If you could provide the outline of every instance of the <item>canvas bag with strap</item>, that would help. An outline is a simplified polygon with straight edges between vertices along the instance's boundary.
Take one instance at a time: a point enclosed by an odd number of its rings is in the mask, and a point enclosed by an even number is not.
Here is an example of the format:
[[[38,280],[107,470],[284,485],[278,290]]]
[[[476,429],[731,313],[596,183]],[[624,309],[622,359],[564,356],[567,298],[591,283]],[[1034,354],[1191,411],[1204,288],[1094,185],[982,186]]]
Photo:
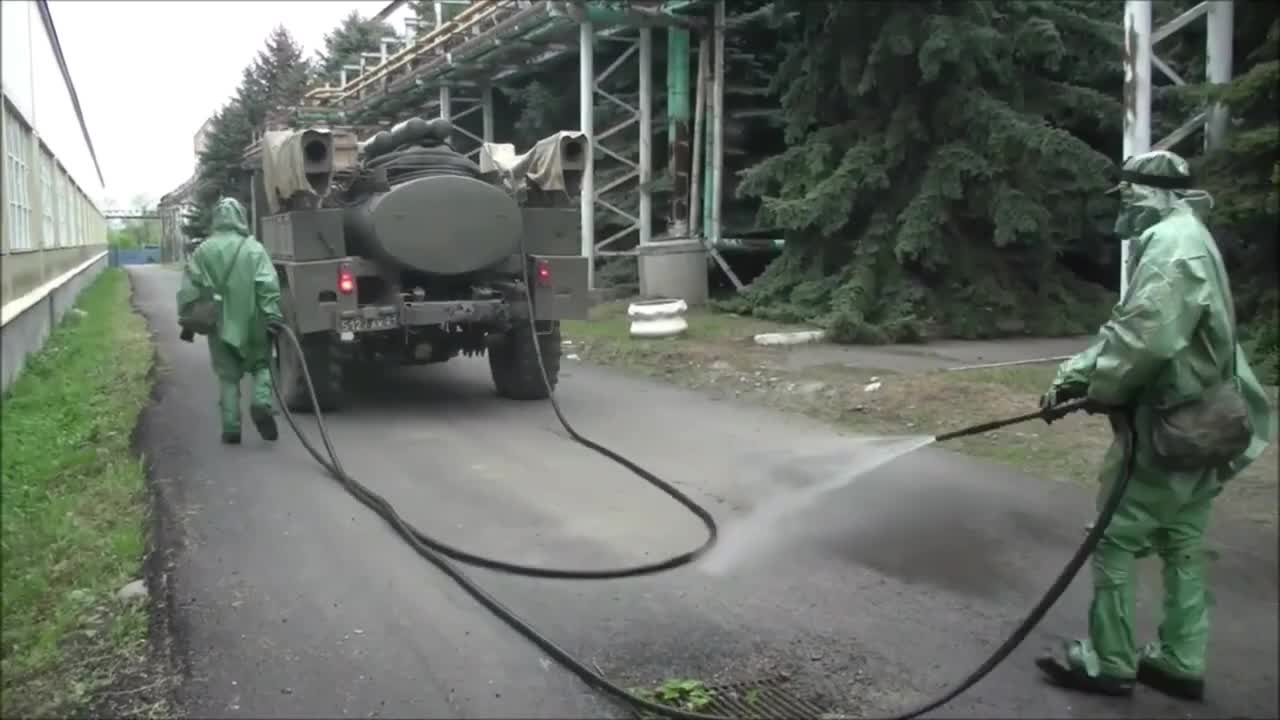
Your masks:
[[[1230,340],[1229,350],[1230,358],[1219,381],[1203,390],[1197,397],[1154,409],[1152,416],[1152,453],[1155,463],[1164,469],[1172,471],[1195,471],[1222,466],[1239,458],[1251,444],[1254,430],[1238,377],[1236,323],[1233,299],[1220,256],[1210,248],[1208,254],[1223,293],[1223,300],[1228,313]]]
[[[180,323],[183,327],[201,335],[212,335],[217,332],[221,322],[222,312],[222,295],[241,250],[248,238],[244,237],[238,244],[229,264],[220,281],[213,287],[212,292],[202,291],[199,297],[190,304],[187,315]]]

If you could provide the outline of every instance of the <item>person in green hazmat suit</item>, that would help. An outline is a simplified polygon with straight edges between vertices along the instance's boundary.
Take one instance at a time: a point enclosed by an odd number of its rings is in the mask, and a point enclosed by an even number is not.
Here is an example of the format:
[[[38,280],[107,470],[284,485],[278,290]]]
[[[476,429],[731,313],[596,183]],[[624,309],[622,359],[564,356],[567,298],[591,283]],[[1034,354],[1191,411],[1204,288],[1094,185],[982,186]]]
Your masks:
[[[269,328],[281,320],[279,283],[276,272],[264,247],[249,234],[244,207],[235,198],[221,198],[212,210],[211,234],[195,251],[186,265],[182,284],[177,296],[180,324],[195,301],[205,293],[221,294],[221,315],[216,332],[207,336],[212,366],[220,384],[219,400],[223,443],[238,444],[241,438],[241,380],[247,373],[251,379],[250,415],[262,439],[274,441],[279,437],[274,415],[269,364],[271,358]],[[183,339],[191,341],[191,333],[184,330]]]
[[[1040,657],[1036,663],[1051,682],[1075,690],[1115,696],[1131,695],[1136,681],[1173,697],[1195,700],[1203,698],[1209,623],[1204,537],[1213,502],[1228,481],[1261,455],[1276,429],[1267,397],[1236,341],[1232,300],[1218,247],[1200,216],[1213,202],[1206,192],[1192,189],[1188,162],[1169,151],[1154,151],[1130,158],[1122,167],[1117,235],[1131,240],[1128,288],[1090,347],[1062,364],[1041,405],[1049,406],[1084,397],[1096,408],[1124,409],[1132,424],[1112,422],[1117,433],[1132,430],[1136,445],[1133,476],[1092,559],[1093,597],[1088,616],[1089,638],[1068,642],[1062,654]],[[1171,471],[1152,454],[1153,412],[1199,395],[1229,375],[1234,357],[1236,382],[1253,431],[1246,450],[1232,462],[1199,470]],[[1134,642],[1135,559],[1155,553],[1163,560],[1163,616],[1155,640],[1140,650]],[[1103,459],[1099,500],[1100,508],[1123,471],[1123,450],[1118,437]]]

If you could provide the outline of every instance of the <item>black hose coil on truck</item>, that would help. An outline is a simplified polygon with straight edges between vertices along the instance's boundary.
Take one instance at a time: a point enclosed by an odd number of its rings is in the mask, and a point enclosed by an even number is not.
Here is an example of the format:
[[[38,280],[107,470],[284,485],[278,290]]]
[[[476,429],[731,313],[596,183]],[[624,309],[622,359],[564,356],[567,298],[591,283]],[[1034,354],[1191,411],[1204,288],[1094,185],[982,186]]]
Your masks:
[[[367,161],[365,167],[371,170],[385,169],[388,181],[392,186],[421,177],[447,175],[479,178],[481,174],[479,166],[468,158],[452,149],[449,145],[442,143],[434,146],[425,146],[415,145],[405,146]]]

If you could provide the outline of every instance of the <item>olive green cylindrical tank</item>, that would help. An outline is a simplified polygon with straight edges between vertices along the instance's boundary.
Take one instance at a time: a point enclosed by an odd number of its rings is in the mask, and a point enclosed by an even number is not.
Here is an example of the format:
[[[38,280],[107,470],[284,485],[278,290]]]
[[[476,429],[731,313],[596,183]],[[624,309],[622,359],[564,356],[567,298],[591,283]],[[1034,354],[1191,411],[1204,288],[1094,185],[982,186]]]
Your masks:
[[[373,194],[359,204],[346,210],[344,217],[348,248],[354,253],[403,267],[436,274],[455,275],[478,271],[501,262],[519,251],[519,239],[523,229],[521,212],[515,200],[502,189],[478,179],[459,175],[433,175],[414,179],[394,186],[387,192]]]

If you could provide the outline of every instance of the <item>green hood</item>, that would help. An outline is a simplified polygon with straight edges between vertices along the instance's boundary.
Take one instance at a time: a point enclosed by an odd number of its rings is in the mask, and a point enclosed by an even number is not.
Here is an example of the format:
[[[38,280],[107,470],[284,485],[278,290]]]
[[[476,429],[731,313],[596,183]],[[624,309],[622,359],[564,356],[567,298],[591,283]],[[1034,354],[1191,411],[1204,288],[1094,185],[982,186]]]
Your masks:
[[[224,232],[229,232],[244,236],[249,235],[246,214],[240,202],[233,198],[221,198],[212,210],[211,223],[211,231],[215,233]]]
[[[1212,195],[1202,190],[1170,190],[1133,183],[1125,182],[1118,187],[1123,205],[1116,222],[1115,231],[1123,238],[1135,238],[1176,211],[1183,210],[1195,212],[1202,220],[1213,206]],[[1158,177],[1179,178],[1190,178],[1190,168],[1185,159],[1169,151],[1153,151],[1129,159],[1124,165],[1125,170]]]

